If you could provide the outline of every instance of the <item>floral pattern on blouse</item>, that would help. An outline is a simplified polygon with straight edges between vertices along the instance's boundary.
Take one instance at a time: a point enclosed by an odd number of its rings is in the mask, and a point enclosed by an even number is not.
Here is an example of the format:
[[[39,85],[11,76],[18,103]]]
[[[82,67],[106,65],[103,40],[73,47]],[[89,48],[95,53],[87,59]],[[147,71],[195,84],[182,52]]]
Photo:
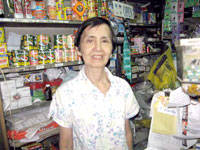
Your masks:
[[[53,97],[50,107],[49,116],[61,126],[69,128],[73,128],[73,144],[74,150],[124,150],[128,149],[126,141],[125,132],[125,120],[130,118],[137,114],[139,110],[139,106],[137,102],[130,86],[125,80],[118,77],[112,75],[110,71],[106,67],[105,70],[108,75],[111,85],[108,91],[105,96],[100,91],[97,87],[93,85],[91,81],[86,77],[83,67],[77,76],[71,80],[64,83],[59,87]]]

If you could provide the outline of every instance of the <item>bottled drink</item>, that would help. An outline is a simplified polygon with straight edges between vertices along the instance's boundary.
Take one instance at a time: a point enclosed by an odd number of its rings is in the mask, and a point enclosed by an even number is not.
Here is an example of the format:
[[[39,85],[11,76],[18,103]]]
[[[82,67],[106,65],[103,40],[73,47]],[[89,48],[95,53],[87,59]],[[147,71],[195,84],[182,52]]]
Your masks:
[[[52,93],[51,89],[50,84],[46,84],[45,91],[45,98],[47,101],[51,101],[52,99]]]

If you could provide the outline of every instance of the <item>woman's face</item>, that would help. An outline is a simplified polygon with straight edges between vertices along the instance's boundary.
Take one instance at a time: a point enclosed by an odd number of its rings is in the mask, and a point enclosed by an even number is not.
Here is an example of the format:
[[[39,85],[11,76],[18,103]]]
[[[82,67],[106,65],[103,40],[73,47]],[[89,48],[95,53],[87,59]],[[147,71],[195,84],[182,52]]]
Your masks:
[[[81,36],[80,45],[80,50],[79,55],[81,55],[84,61],[86,67],[95,68],[104,68],[107,63],[112,52],[112,41],[111,32],[107,24],[102,24],[98,26],[96,26],[91,28],[90,26],[86,28],[83,32]]]

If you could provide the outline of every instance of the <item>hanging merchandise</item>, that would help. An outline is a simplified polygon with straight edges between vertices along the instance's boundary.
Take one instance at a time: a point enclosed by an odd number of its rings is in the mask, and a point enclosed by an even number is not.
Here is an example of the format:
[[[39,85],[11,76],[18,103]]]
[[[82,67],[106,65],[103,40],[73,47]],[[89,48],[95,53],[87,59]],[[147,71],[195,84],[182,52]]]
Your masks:
[[[130,49],[129,44],[126,33],[125,28],[124,30],[124,35],[123,50],[123,70],[125,71],[125,75],[129,80],[130,82],[132,79],[132,75],[131,66],[131,62]]]
[[[153,85],[155,90],[161,90],[169,88],[172,89],[176,88],[176,74],[177,76],[176,70],[174,66],[173,61],[171,50],[171,46],[169,43],[168,48],[154,63],[152,67],[148,76],[148,80],[150,80]]]
[[[83,4],[81,2],[77,2],[73,8],[72,8],[74,12],[76,12],[79,16],[83,16],[84,12],[85,12],[85,8]]]

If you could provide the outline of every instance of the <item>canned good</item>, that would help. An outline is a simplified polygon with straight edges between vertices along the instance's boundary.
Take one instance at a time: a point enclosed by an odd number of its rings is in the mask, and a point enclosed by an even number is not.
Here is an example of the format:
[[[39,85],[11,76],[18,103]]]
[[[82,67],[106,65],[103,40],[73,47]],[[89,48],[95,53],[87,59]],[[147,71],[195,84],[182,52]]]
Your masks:
[[[55,20],[57,17],[56,10],[56,6],[48,6],[48,18],[52,20]]]
[[[69,49],[64,49],[63,52],[63,62],[69,62],[70,58],[70,56]]]
[[[13,65],[16,66],[26,66],[30,65],[29,58],[29,52],[26,50],[14,50],[12,54],[13,54]]]
[[[64,20],[72,20],[72,11],[71,7],[66,7],[65,9],[66,19]]]
[[[62,48],[63,44],[63,38],[61,34],[57,34],[59,35],[54,35],[54,48]]]
[[[38,52],[38,56],[39,64],[46,64],[47,62],[47,58],[48,50],[39,50]]]
[[[63,61],[63,49],[62,48],[59,48],[55,49],[55,59],[56,63],[64,62]]]
[[[45,35],[37,35],[37,48],[40,50],[47,50],[51,48],[51,38],[49,36]]]
[[[55,63],[56,62],[55,57],[55,50],[49,49],[49,51],[47,53],[47,63]]]
[[[34,40],[33,35],[29,34],[25,35],[22,35],[21,38],[21,49],[29,50],[33,49],[34,44]]]
[[[32,10],[32,18],[35,19],[47,19],[46,10]]]
[[[38,50],[31,50],[30,49],[29,54],[30,65],[34,66],[39,64],[38,55]]]

